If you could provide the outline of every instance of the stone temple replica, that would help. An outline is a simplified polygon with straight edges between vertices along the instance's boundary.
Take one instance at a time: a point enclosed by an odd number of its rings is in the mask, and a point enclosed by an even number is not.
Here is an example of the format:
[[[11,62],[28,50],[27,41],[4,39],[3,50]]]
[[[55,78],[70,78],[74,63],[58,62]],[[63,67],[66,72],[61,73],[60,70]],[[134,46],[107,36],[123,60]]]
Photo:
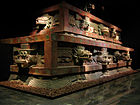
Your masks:
[[[131,64],[132,60],[130,56],[130,52],[134,51],[134,49],[123,46],[120,40],[121,34],[121,29],[93,15],[69,4],[63,2],[59,4],[49,7],[41,12],[36,20],[36,25],[30,35],[22,37],[3,39],[0,40],[0,43],[11,45],[13,49],[12,53],[13,63],[10,67],[10,76],[8,80],[0,82],[0,86],[1,85],[32,93],[41,95],[49,97],[55,97],[74,92],[78,90],[94,86],[111,80],[137,72],[131,68]]]

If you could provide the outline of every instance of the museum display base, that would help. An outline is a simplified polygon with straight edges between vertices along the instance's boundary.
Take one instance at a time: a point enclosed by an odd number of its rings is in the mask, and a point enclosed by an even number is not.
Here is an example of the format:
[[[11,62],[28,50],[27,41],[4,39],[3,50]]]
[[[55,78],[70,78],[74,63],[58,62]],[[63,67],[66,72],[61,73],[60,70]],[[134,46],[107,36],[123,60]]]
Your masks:
[[[81,74],[71,75],[63,77],[56,77],[52,79],[44,79],[43,77],[37,78],[29,76],[25,82],[22,81],[18,79],[19,80],[12,80],[4,81],[0,82],[0,85],[3,86],[26,92],[27,92],[38,95],[44,96],[50,98],[54,98],[65,95],[81,90],[86,89],[91,87],[96,86],[109,81],[125,76],[139,72],[139,71],[124,67],[125,68],[119,68],[109,71],[104,72],[103,74],[98,72],[98,74],[92,73]]]

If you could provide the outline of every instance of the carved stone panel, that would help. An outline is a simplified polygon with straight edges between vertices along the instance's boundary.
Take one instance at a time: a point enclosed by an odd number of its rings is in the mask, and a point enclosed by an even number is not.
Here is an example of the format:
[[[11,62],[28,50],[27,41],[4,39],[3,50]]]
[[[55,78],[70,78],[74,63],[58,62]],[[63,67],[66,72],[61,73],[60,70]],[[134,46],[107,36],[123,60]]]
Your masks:
[[[73,65],[72,52],[72,48],[63,47],[59,47],[57,50],[58,52],[58,56],[57,60],[58,66],[72,66]]]

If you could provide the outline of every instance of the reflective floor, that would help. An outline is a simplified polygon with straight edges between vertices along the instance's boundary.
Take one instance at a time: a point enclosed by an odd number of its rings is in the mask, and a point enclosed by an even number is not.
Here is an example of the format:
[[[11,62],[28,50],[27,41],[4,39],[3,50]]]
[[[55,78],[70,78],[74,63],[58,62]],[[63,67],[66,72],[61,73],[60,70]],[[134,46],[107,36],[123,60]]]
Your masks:
[[[125,77],[119,78],[119,79],[108,82],[95,87],[90,88],[74,93],[61,97],[54,99],[49,99],[45,97],[42,97],[26,93],[3,87],[0,87],[0,105],[140,105],[140,73],[135,74]]]

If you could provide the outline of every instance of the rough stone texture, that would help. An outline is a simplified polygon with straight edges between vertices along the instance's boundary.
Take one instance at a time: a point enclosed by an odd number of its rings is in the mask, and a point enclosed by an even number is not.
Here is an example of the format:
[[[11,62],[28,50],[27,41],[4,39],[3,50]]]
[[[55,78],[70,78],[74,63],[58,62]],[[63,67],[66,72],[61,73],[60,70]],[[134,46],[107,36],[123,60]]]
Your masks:
[[[16,74],[11,74],[8,80],[11,81],[9,80],[17,79],[18,75]]]
[[[18,91],[11,89],[5,88],[1,86],[0,87],[0,105],[139,105],[139,98],[140,94],[139,87],[140,76],[139,73],[136,73],[136,74],[123,77],[117,79],[97,86],[79,91],[68,95],[63,95],[65,96],[61,97],[53,99],[46,98],[31,94],[26,94],[28,93]],[[113,104],[119,101],[121,101],[121,104]],[[130,89],[127,87],[131,86]],[[135,92],[135,88],[137,88],[136,90]],[[137,84],[134,84],[135,83]],[[116,87],[117,86],[119,87]],[[132,92],[134,93],[131,93]]]
[[[88,74],[84,74],[87,80],[92,80],[99,79],[101,75],[102,75],[104,74],[100,71],[101,72],[97,72]]]
[[[0,85],[3,85],[4,86],[13,88],[24,91],[36,94],[49,97],[53,98],[59,96],[69,93],[75,92],[79,90],[94,86],[108,81],[124,76],[132,74],[137,72],[139,71],[130,70],[129,71],[119,72],[113,75],[109,76],[105,76],[98,79],[93,80],[89,80],[77,81],[75,83],[68,85],[67,85],[63,87],[54,89],[44,88],[29,86],[19,81],[6,81],[0,82]]]
[[[59,78],[47,79],[37,79],[35,78],[31,79],[28,85],[29,86],[37,87],[44,88],[49,88],[53,89],[62,88],[62,87],[71,85],[73,81],[77,81],[79,79],[78,76],[68,76],[66,77]]]

